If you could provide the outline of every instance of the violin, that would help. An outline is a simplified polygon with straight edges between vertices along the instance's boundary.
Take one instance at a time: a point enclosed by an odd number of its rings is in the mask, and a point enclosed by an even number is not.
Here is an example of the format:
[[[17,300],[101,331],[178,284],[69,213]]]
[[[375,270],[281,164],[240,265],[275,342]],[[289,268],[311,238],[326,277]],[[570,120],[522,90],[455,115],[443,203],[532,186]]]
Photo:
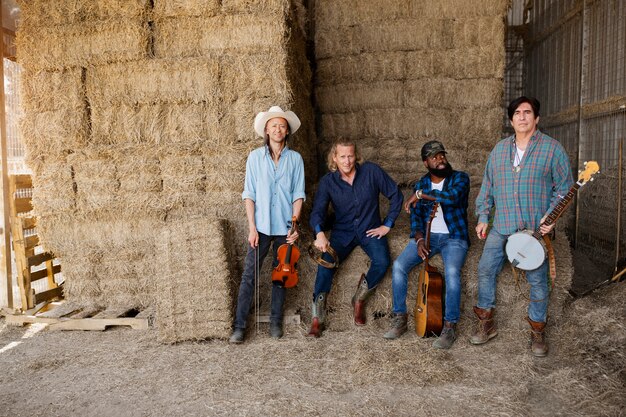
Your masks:
[[[297,285],[298,281],[298,272],[296,268],[300,255],[298,247],[293,244],[283,244],[278,248],[277,253],[278,264],[272,273],[272,283],[287,288],[291,288]],[[296,217],[294,216],[292,220],[291,232],[292,234],[296,231],[297,225]]]

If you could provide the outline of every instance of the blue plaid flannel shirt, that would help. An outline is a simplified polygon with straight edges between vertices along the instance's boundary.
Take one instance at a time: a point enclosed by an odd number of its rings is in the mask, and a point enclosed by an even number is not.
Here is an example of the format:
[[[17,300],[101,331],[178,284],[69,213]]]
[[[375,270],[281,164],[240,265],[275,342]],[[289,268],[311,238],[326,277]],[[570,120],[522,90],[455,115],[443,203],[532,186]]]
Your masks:
[[[462,239],[469,243],[468,225],[467,214],[470,183],[469,177],[467,173],[459,171],[453,171],[452,175],[446,178],[442,190],[432,190],[432,182],[429,174],[424,175],[416,184],[414,190],[422,189],[424,193],[436,198],[440,204],[444,215],[444,219],[450,233],[449,238]],[[432,207],[432,202],[424,200],[419,200],[416,206],[411,209],[411,233],[410,237],[414,238],[417,232],[425,233],[426,227]]]

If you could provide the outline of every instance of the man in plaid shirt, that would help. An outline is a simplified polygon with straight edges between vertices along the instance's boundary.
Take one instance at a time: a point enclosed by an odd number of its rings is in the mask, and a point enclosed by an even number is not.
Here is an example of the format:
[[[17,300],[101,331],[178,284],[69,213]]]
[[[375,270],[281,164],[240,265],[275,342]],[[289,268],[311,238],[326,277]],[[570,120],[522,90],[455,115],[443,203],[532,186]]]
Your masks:
[[[390,330],[382,336],[387,339],[396,339],[407,331],[407,309],[406,304],[408,273],[426,258],[441,253],[444,262],[445,274],[445,298],[444,327],[440,336],[433,344],[434,348],[449,349],[456,339],[455,328],[460,316],[461,278],[460,273],[466,258],[469,244],[467,213],[470,183],[468,173],[453,170],[447,159],[443,144],[437,141],[429,141],[422,147],[421,156],[428,173],[421,178],[415,186],[415,192],[405,205],[407,212],[411,207],[411,231],[409,243],[393,264],[392,277],[393,306]],[[426,249],[424,237],[434,201],[440,204],[431,225],[430,251]],[[419,199],[419,204],[412,204]]]
[[[478,301],[474,311],[478,317],[478,330],[471,336],[470,342],[477,345],[485,343],[497,335],[494,318],[496,299],[496,278],[505,261],[505,246],[508,236],[523,229],[535,230],[539,224],[542,235],[549,233],[555,225],[547,226],[542,224],[547,216],[567,193],[573,182],[569,159],[562,145],[537,129],[540,104],[535,98],[521,97],[512,101],[508,108],[508,115],[515,134],[497,143],[490,155],[486,165],[480,193],[476,201],[476,213],[478,217],[476,232],[480,239],[486,239],[478,270]],[[539,268],[525,273],[530,286],[530,301],[527,319],[531,326],[531,350],[534,356],[547,356],[548,348],[544,333],[546,322],[549,296],[547,272],[549,263],[545,260]],[[493,225],[487,236],[489,217],[493,219]]]

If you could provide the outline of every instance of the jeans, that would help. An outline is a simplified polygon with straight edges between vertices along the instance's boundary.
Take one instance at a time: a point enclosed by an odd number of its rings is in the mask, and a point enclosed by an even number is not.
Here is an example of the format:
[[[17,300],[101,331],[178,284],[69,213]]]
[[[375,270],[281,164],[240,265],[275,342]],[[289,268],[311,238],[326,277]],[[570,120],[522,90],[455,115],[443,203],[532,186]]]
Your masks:
[[[279,246],[286,243],[286,236],[268,236],[259,232],[259,243],[256,249],[252,247],[248,244],[248,249],[244,264],[244,269],[239,289],[234,328],[246,329],[246,320],[250,310],[254,294],[255,265],[256,261],[256,251],[258,250],[259,263],[258,268],[260,271],[271,244],[273,241],[273,267],[278,266],[277,251]],[[283,316],[283,308],[286,291],[284,287],[272,284],[270,321],[281,323]]]
[[[461,270],[465,261],[468,249],[468,243],[461,239],[451,239],[448,234],[432,233],[430,240],[430,258],[440,252],[444,262],[445,291],[444,308],[444,320],[453,323],[458,323],[460,316],[461,282]],[[392,273],[393,313],[400,314],[405,314],[407,310],[406,302],[408,282],[408,273],[416,266],[424,262],[418,254],[418,248],[415,240],[411,239],[405,249],[394,262]]]
[[[479,264],[478,271],[478,308],[487,309],[495,308],[496,304],[496,279],[498,274],[501,270],[506,259],[505,250],[505,246],[508,236],[500,234],[492,229],[487,238]],[[526,278],[530,286],[530,303],[528,309],[528,315],[531,320],[538,322],[545,322],[547,317],[548,301],[549,293],[547,276],[548,266],[548,262],[544,261],[542,265],[536,269],[531,271],[526,271]]]
[[[369,289],[375,288],[383,278],[390,264],[390,257],[388,244],[386,236],[379,239],[365,237],[362,243],[356,237],[347,245],[342,245],[331,235],[330,244],[337,254],[339,263],[346,259],[353,249],[359,246],[364,250],[371,260],[371,265],[366,275],[366,279]],[[331,288],[335,269],[330,269],[320,265],[318,266],[313,299],[315,300],[318,294],[322,293],[329,293]],[[332,258],[327,253],[323,253],[322,259],[332,262]]]

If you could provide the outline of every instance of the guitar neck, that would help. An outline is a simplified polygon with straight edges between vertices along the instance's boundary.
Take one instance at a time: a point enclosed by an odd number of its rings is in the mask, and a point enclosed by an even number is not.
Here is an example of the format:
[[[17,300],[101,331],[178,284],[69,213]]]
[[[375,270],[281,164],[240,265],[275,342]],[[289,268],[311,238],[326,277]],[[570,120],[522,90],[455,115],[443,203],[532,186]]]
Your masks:
[[[555,223],[572,201],[577,191],[581,186],[577,181],[570,189],[566,195],[561,199],[557,205],[546,218],[545,225],[550,225]],[[532,235],[537,239],[541,239],[542,237],[540,230],[540,226],[538,226]]]
[[[427,250],[430,250],[430,242],[431,228],[432,222],[436,214],[438,207],[438,203],[434,201],[432,210],[431,211],[427,225],[426,229],[425,246]],[[428,262],[429,258],[428,255],[424,261],[425,268],[428,270],[429,265]]]

